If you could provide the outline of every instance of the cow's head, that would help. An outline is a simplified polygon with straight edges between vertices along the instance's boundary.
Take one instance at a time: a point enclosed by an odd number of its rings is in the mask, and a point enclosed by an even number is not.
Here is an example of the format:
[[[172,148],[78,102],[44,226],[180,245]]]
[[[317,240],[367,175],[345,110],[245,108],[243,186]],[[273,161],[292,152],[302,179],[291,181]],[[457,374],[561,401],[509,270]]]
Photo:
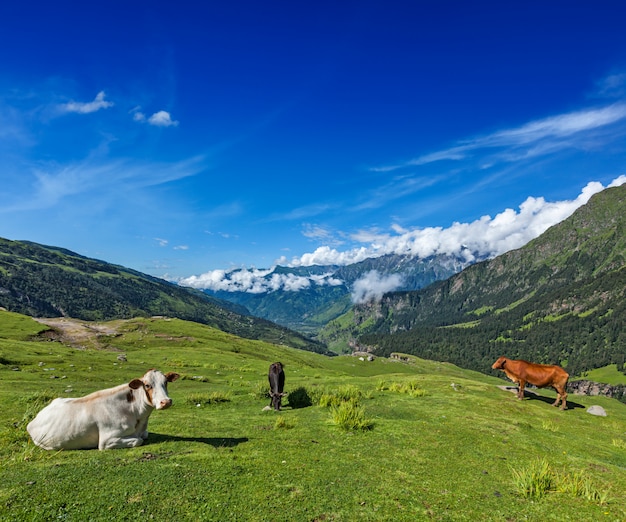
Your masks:
[[[148,404],[158,410],[169,408],[172,404],[172,399],[168,396],[167,389],[167,383],[172,382],[179,378],[179,374],[171,372],[164,374],[157,370],[151,369],[140,379],[133,379],[129,384],[130,388],[137,389],[143,387]]]
[[[497,359],[497,361],[492,365],[492,369],[503,369],[505,364],[507,360],[506,357],[502,356]]]
[[[276,392],[270,391],[270,395],[272,403],[272,407],[276,410],[280,410],[282,406],[282,397],[287,396],[287,393],[282,392],[278,393]]]

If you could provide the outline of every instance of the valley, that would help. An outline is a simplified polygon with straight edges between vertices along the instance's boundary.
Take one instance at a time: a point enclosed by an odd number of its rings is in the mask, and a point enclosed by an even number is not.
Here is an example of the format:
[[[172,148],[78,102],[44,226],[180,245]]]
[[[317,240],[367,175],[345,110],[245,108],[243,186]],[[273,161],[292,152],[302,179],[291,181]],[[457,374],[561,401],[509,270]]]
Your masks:
[[[18,314],[0,311],[0,458],[0,518],[15,520],[165,518],[204,520],[371,520],[545,520],[558,513],[561,520],[622,520],[626,514],[626,405],[612,399],[571,395],[567,412],[550,407],[555,393],[541,389],[522,402],[501,388],[507,381],[442,362],[429,361],[408,355],[396,358],[329,357],[307,351],[240,338],[197,323],[157,317],[100,323],[88,329],[92,340],[104,334],[110,341],[106,347],[76,349],[62,340],[47,340],[42,334],[52,326]],[[153,367],[182,375],[168,388],[175,405],[151,417],[146,445],[133,449],[47,452],[32,445],[24,427],[50,398],[79,396],[127,381]],[[268,365],[278,359],[285,365],[287,395],[282,412],[266,411]],[[554,482],[542,495],[527,497],[523,483],[512,471],[530,472],[544,461]],[[343,403],[358,406],[365,428],[339,424],[334,414]],[[73,327],[83,332],[88,325],[69,321],[68,340],[78,341]],[[595,417],[585,412],[592,405],[602,405],[608,417]],[[570,489],[577,480],[583,481],[586,489]]]

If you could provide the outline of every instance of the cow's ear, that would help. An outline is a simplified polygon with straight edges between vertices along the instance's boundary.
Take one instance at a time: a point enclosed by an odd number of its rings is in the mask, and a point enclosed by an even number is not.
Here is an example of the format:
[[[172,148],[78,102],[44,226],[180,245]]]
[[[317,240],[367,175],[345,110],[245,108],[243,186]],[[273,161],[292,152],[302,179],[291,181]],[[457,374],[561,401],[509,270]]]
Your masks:
[[[177,373],[173,372],[169,372],[165,375],[166,377],[166,379],[168,382],[172,382],[178,379],[181,376]]]
[[[136,378],[131,381],[130,380],[129,387],[133,389],[138,389],[143,386],[144,382],[140,379]]]

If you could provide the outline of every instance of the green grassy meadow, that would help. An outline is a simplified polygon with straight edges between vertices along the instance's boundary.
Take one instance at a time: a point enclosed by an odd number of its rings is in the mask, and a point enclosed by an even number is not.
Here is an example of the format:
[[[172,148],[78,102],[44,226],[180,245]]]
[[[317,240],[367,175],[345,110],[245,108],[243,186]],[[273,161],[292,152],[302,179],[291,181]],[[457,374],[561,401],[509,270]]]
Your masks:
[[[626,520],[626,404],[602,397],[569,396],[570,408],[564,412],[550,406],[555,392],[540,390],[537,397],[518,401],[512,393],[497,388],[508,382],[447,364],[410,358],[410,363],[378,358],[371,362],[348,356],[333,357],[237,338],[206,326],[172,319],[138,319],[114,323],[118,333],[107,338],[108,350],[76,350],[58,342],[35,340],[44,326],[26,317],[0,310],[0,521],[105,521],[134,520],[231,521],[357,521],[486,520],[503,521]],[[182,378],[168,386],[173,408],[151,414],[147,444],[134,449],[48,452],[32,445],[25,428],[30,419],[53,397],[76,397],[138,378],[149,368],[179,372]],[[265,411],[268,365],[276,360],[284,363],[287,393],[303,388],[313,405],[296,408],[285,399],[283,412]],[[334,402],[346,397],[366,418],[367,429],[347,429],[333,421]],[[544,494],[528,495],[519,473],[531,475],[540,461],[550,474]],[[589,416],[585,410],[594,403],[605,408],[608,417]]]

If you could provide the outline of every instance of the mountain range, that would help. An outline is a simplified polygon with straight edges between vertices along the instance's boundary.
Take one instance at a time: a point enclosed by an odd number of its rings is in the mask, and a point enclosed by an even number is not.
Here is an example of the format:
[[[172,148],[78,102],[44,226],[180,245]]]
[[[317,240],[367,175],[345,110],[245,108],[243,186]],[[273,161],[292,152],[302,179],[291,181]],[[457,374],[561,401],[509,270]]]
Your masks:
[[[262,277],[267,283],[262,291],[252,292],[248,291],[204,290],[208,295],[243,306],[252,314],[314,337],[326,324],[349,310],[353,304],[374,295],[381,297],[385,286],[397,291],[407,291],[421,289],[436,281],[445,279],[460,271],[469,264],[465,259],[451,255],[438,255],[422,258],[406,255],[386,255],[343,266],[328,265],[324,266],[290,267],[276,266]],[[303,281],[296,289],[272,289],[271,281],[278,276]],[[229,274],[234,278],[245,269],[239,269]]]

